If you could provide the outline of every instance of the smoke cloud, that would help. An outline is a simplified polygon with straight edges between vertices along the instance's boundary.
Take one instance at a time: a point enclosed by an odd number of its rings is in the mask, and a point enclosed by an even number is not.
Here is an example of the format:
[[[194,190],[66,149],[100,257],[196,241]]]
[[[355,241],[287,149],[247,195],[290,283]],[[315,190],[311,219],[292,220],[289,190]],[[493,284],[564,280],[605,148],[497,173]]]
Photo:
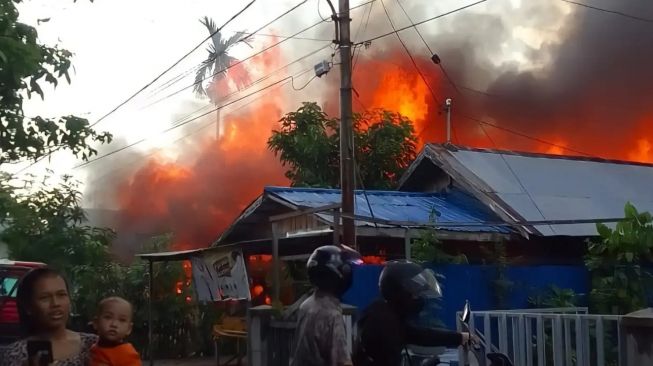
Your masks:
[[[354,59],[355,109],[383,108],[401,112],[413,120],[421,143],[440,142],[444,140],[444,116],[440,105],[445,98],[453,98],[454,142],[464,145],[564,154],[584,153],[607,158],[653,162],[653,109],[649,106],[653,91],[653,24],[580,7],[561,1],[542,0],[492,1],[419,26],[428,45],[440,58],[448,76],[433,62],[426,46],[412,29],[399,33],[413,55],[421,76],[395,36],[386,37],[356,48]],[[102,164],[102,173],[92,171],[89,175],[98,177],[88,190],[97,206],[113,205],[118,208],[118,230],[123,238],[116,244],[122,254],[138,251],[141,238],[157,233],[173,232],[177,249],[208,246],[261,191],[264,185],[287,185],[281,165],[266,147],[267,139],[281,115],[297,108],[301,101],[319,100],[328,113],[337,116],[339,77],[335,66],[333,71],[299,92],[286,85],[238,112],[223,117],[224,133],[220,141],[215,140],[213,127],[192,135],[176,145],[178,154],[176,159],[131,152],[120,155]],[[244,66],[253,81],[316,48],[314,41],[293,41],[298,43],[275,48]],[[379,0],[352,13],[352,35],[357,42],[392,30]],[[462,5],[458,2],[438,3],[399,0],[415,23]],[[618,2],[596,0],[591,5],[653,19],[653,3],[646,0]],[[383,0],[397,28],[410,24],[396,0]],[[327,50],[284,72],[291,75],[330,57],[331,50]],[[325,23],[304,36],[326,39],[333,36],[332,23]],[[301,26],[290,19],[273,32],[290,34]],[[479,122],[475,119],[553,143],[545,144]],[[123,166],[127,160],[140,162],[107,174],[107,166]],[[294,87],[302,86],[312,75],[312,71],[293,81]],[[192,128],[211,121],[216,116],[209,115]]]

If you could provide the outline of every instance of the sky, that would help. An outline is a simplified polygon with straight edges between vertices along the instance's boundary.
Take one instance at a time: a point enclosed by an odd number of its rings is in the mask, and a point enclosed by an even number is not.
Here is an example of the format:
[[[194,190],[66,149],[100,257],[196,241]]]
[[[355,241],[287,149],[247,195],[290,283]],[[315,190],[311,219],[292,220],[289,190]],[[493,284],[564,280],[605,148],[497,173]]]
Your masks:
[[[19,5],[20,20],[35,26],[39,20],[50,19],[37,26],[41,42],[50,45],[57,45],[74,52],[72,84],[61,83],[57,89],[47,88],[44,102],[37,98],[25,102],[26,116],[56,116],[72,114],[87,118],[93,122],[108,112],[172,64],[207,36],[207,30],[197,21],[204,16],[210,16],[220,25],[245,6],[249,1],[187,0],[97,0],[93,3],[83,0],[74,3],[70,0],[29,0]],[[98,131],[108,131],[114,134],[115,142],[100,151],[108,151],[146,137],[149,139],[133,148],[142,151],[159,150],[173,158],[177,155],[174,143],[186,130],[182,128],[163,134],[158,133],[189,113],[210,105],[207,100],[197,99],[190,90],[178,90],[192,84],[192,78],[186,78],[169,89],[156,93],[159,82],[96,126]],[[556,22],[550,22],[548,28],[530,26],[515,24],[512,38],[497,47],[500,51],[496,62],[525,62],[520,50],[526,45],[533,47],[556,35]],[[249,9],[226,27],[223,33],[228,36],[239,30],[253,31],[301,1],[297,0],[257,0]],[[330,11],[325,1],[308,0],[306,4],[265,30],[265,34],[289,35],[327,15]],[[38,175],[50,168],[56,174],[71,174],[83,181],[87,179],[85,169],[73,169],[79,162],[67,152],[61,152],[29,168],[26,172]],[[410,15],[417,21],[469,3],[455,0],[441,1],[436,5],[429,1],[415,0],[411,3],[423,3],[430,6],[416,7],[421,11]],[[284,57],[291,61],[309,50],[329,43],[306,40],[293,40],[283,46]],[[205,48],[201,47],[161,79],[161,83],[187,70],[205,59]],[[485,12],[502,12],[506,6],[516,8],[521,7],[521,0],[504,0],[488,5],[482,4],[469,11]],[[270,37],[258,35],[253,49],[241,45],[233,51],[234,57],[244,58],[272,42]],[[324,23],[301,36],[327,39],[331,37],[332,23]],[[286,75],[306,68],[306,64],[328,58],[331,51],[328,49],[303,63],[287,70]],[[363,7],[352,12],[352,33],[360,23]],[[173,91],[181,92],[154,105],[147,106]],[[371,35],[390,30],[386,27],[367,31]],[[16,171],[25,167],[20,165],[7,168]],[[397,20],[397,26],[406,26],[406,21]],[[353,7],[365,1],[351,1]]]

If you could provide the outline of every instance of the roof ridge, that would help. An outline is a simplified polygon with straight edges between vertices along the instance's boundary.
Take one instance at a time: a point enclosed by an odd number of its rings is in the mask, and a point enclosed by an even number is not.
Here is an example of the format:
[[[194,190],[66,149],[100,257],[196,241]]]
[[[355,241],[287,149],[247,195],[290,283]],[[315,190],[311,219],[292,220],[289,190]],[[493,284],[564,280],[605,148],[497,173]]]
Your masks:
[[[444,196],[449,192],[413,192],[393,190],[376,190],[372,189],[362,190],[355,190],[355,194],[364,194],[378,196],[403,196],[426,197],[431,197]],[[328,193],[340,193],[340,189],[311,187],[294,187],[272,186],[264,186],[264,192],[288,192],[292,191],[303,192]]]
[[[640,166],[653,168],[653,163],[640,162],[614,159],[603,158],[594,156],[568,155],[551,154],[545,153],[496,149],[484,148],[458,145],[450,144],[430,143],[425,146],[431,149],[436,148],[443,148],[449,151],[468,151],[473,152],[518,156],[533,158],[539,158],[560,160],[583,161],[610,164],[628,165],[635,166]]]

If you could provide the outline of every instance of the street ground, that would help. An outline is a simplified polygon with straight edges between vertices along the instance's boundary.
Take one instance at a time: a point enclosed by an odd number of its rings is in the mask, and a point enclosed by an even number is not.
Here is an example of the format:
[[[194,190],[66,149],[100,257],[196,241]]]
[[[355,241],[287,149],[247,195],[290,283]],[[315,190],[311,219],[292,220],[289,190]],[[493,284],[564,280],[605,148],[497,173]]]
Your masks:
[[[154,360],[154,366],[216,366],[215,358],[192,358],[190,359],[162,360]],[[143,360],[143,366],[149,366],[149,360]],[[228,358],[223,359],[219,365],[224,365]],[[246,360],[243,360],[241,365],[246,366]],[[235,365],[235,362],[231,363]]]

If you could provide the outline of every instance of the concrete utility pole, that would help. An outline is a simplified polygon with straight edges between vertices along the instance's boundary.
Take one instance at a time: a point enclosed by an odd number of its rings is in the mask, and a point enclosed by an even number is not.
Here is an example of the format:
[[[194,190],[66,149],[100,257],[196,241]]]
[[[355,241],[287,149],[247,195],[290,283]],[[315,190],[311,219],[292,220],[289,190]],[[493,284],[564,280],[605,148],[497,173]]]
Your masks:
[[[353,123],[352,98],[352,44],[350,38],[350,9],[349,0],[339,0],[339,13],[336,20],[339,26],[339,40],[341,81],[340,94],[340,159],[342,214],[354,215],[355,200],[354,191],[355,187]],[[349,217],[343,217],[343,243],[357,249],[355,221]]]

